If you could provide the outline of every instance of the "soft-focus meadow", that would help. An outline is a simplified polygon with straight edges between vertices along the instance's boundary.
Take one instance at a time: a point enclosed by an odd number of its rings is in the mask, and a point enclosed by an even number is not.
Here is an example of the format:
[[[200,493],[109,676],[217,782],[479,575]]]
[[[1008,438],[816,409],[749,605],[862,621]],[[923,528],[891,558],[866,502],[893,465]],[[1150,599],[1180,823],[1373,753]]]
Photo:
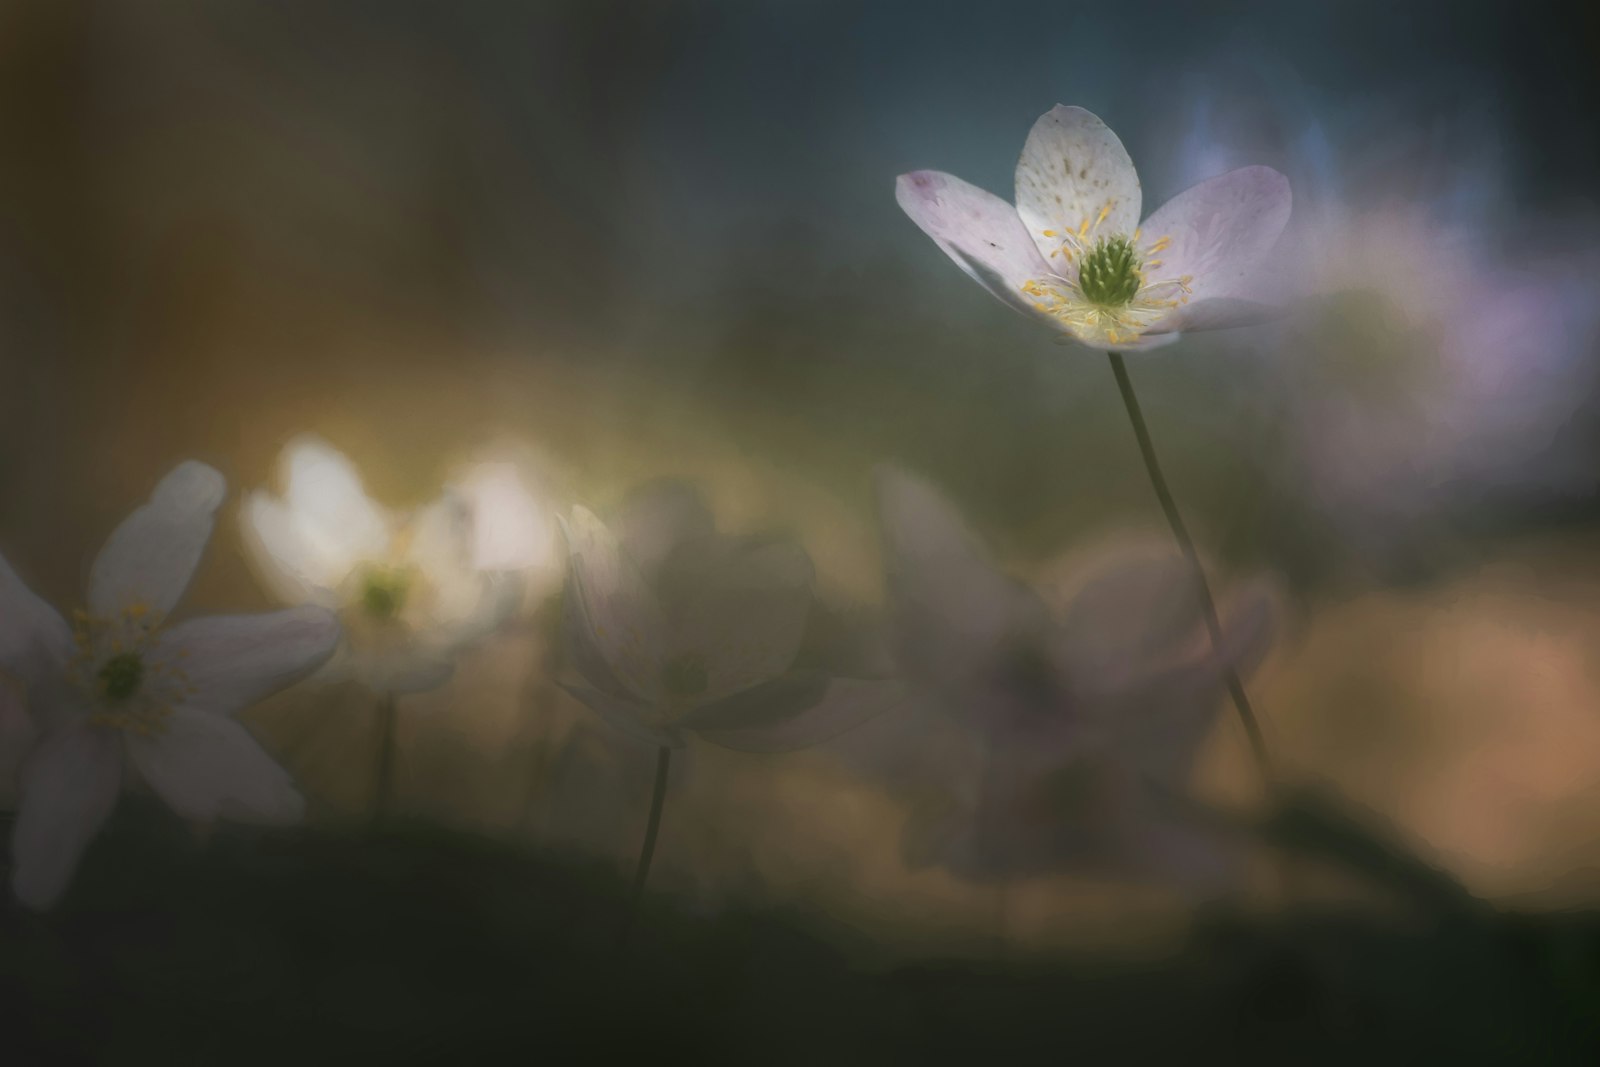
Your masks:
[[[445,1062],[454,1055],[531,1059],[548,1039],[632,1052],[694,1047],[709,1062],[881,1062],[1044,1049],[1126,1063],[1193,1047],[1309,1063],[1453,1053],[1502,1062],[1589,1062],[1600,1038],[1600,511],[1600,217],[1593,12],[1538,4],[1076,4],[684,2],[100,4],[71,1],[0,6],[0,554],[51,605],[73,607],[104,537],[183,459],[217,467],[231,490],[183,611],[192,616],[277,607],[245,553],[242,494],[274,486],[284,444],[313,432],[350,457],[376,500],[415,508],[474,458],[515,459],[535,487],[545,524],[579,505],[610,516],[637,486],[668,477],[699,487],[723,531],[792,536],[816,566],[807,653],[834,657],[880,620],[886,579],[872,473],[887,462],[936,484],[1010,572],[1048,587],[1123,549],[1166,552],[1169,540],[1102,354],[1060,344],[965,279],[894,204],[895,176],[934,167],[1010,198],[1015,156],[1035,118],[1059,102],[1089,107],[1119,132],[1142,176],[1147,207],[1229,168],[1266,163],[1289,178],[1295,209],[1273,265],[1290,313],[1128,357],[1158,449],[1219,592],[1266,580],[1276,595],[1270,645],[1247,683],[1282,779],[1316,787],[1360,829],[1320,836],[1265,804],[1238,721],[1223,700],[1196,762],[1197,797],[1322,859],[1283,866],[1259,848],[1240,892],[1201,901],[1167,884],[1049,872],[984,881],[911,861],[906,828],[919,788],[880,768],[883,747],[934,743],[882,719],[802,752],[752,755],[692,740],[677,759],[633,949],[612,954],[651,798],[654,755],[554,685],[562,543],[551,534],[516,617],[463,653],[448,684],[399,700],[388,818],[372,825],[377,699],[355,683],[300,685],[255,706],[243,720],[303,789],[306,829],[196,833],[142,795],[119,811],[48,918],[12,908],[0,929],[0,1040],[21,1034],[14,1062]],[[13,808],[29,728],[13,691],[0,698],[0,807]]]

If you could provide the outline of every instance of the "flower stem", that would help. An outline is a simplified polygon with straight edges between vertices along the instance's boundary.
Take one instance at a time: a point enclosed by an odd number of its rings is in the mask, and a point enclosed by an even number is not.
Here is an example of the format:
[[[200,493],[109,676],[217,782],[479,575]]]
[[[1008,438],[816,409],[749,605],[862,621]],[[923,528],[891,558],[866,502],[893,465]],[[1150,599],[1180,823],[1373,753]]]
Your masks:
[[[619,952],[626,949],[636,921],[639,906],[648,877],[656,845],[665,798],[670,763],[671,749],[663,744],[658,752],[652,801],[645,836],[636,868],[629,907],[619,938],[618,947]]]
[[[548,778],[550,763],[549,747],[546,741],[551,719],[555,713],[558,701],[558,680],[564,665],[564,646],[558,602],[556,608],[550,611],[549,624],[539,628],[538,632],[543,643],[536,667],[524,683],[523,702],[528,717],[524,727],[537,738],[531,746],[527,785],[518,819],[519,836],[525,836],[533,826],[535,806],[549,788]],[[548,816],[548,803],[542,806],[539,815],[541,820]]]
[[[388,816],[392,790],[397,719],[397,702],[393,693],[385,693],[379,699],[377,707],[376,729],[377,743],[372,816],[374,822],[380,821]]]
[[[1152,487],[1179,546],[1191,567],[1206,626],[1214,649],[1221,654],[1224,645],[1222,629],[1215,604],[1200,558],[1163,475],[1124,361],[1120,353],[1107,352],[1108,358],[1139,447]],[[1243,725],[1263,784],[1270,790],[1275,782],[1263,734],[1239,675],[1230,661],[1222,664],[1224,682]]]

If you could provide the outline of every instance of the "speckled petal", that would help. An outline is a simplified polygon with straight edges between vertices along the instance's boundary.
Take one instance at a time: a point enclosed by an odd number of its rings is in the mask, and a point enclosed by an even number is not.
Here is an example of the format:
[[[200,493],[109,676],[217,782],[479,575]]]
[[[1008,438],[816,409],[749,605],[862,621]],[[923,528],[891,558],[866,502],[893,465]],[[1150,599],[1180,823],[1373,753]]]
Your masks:
[[[1087,223],[1089,236],[1131,235],[1137,226],[1142,204],[1141,185],[1128,153],[1116,135],[1093,113],[1078,107],[1058,105],[1033,125],[1015,171],[1016,208],[1028,234],[1045,258],[1060,246],[1060,238],[1045,236],[1044,231],[1059,233],[1078,232]]]
[[[1217,328],[1237,324],[1218,314],[1219,308],[1203,314],[1198,306],[1215,298],[1251,298],[1250,277],[1280,237],[1289,219],[1292,199],[1288,179],[1268,166],[1253,166],[1231,171],[1193,186],[1171,199],[1148,218],[1142,229],[1143,246],[1152,249],[1168,243],[1146,259],[1160,261],[1158,266],[1147,265],[1147,275],[1153,280],[1189,277],[1192,294],[1189,306],[1178,313],[1177,318],[1186,321],[1185,329]]]

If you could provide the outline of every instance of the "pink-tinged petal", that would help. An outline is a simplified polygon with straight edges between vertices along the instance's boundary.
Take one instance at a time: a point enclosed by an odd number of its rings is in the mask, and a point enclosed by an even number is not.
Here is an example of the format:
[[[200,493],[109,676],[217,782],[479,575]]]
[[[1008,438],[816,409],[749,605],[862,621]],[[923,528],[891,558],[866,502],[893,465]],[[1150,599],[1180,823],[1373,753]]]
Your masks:
[[[666,634],[660,606],[609,530],[590,512],[581,506],[574,508],[570,520],[562,525],[568,542],[573,617],[583,632],[583,641],[600,656],[614,679],[635,696],[650,703],[660,694],[660,678]]]
[[[71,631],[61,615],[35,595],[12,569],[4,557],[0,555],[0,672],[9,675],[35,693],[63,676],[66,664],[75,652]]]
[[[91,567],[88,602],[91,613],[102,616],[114,615],[138,603],[158,617],[169,613],[184,593],[210,538],[217,509],[226,494],[226,484],[221,474],[205,464],[186,460],[160,481],[147,503],[135,510],[113,533]]]
[[[1005,641],[1040,625],[1043,609],[1026,589],[996,569],[977,540],[947,500],[927,482],[892,468],[881,468],[876,475],[877,507],[883,540],[890,627],[900,664],[914,681],[936,688],[971,684]]]
[[[122,784],[122,751],[116,736],[79,722],[59,727],[46,734],[23,767],[21,778],[21,800],[13,838],[13,889],[17,899],[30,908],[41,911],[52,906],[70,882],[83,853],[115,806]]]
[[[1214,297],[1190,302],[1177,308],[1152,327],[1152,332],[1143,336],[1145,340],[1160,342],[1177,339],[1178,333],[1235,328],[1259,324],[1275,318],[1284,313],[1281,307],[1256,301],[1229,297]]]
[[[184,704],[214,713],[232,715],[308,676],[327,661],[339,644],[341,629],[335,616],[325,609],[309,606],[262,614],[197,619],[177,625],[163,633],[154,655],[155,662],[166,664],[185,678],[190,689]]]
[[[812,561],[798,545],[782,542],[729,553],[715,560],[715,566],[699,575],[699,587],[679,618],[673,618],[668,660],[683,654],[697,657],[706,669],[706,688],[697,698],[712,701],[777,677],[789,668],[799,651],[811,603]]]
[[[1097,116],[1079,107],[1058,105],[1034,123],[1015,171],[1016,209],[1031,240],[1045,258],[1061,246],[1061,237],[1046,236],[1045,230],[1058,235],[1083,233],[1091,241],[1098,236],[1131,235],[1138,224],[1142,203],[1141,186],[1130,157],[1119,139]]]
[[[563,685],[563,689],[575,699],[597,713],[609,725],[627,737],[652,744],[675,748],[682,748],[685,742],[680,732],[647,725],[642,717],[651,710],[648,706],[636,701],[583,687]]]
[[[223,716],[191,708],[178,707],[163,721],[163,729],[148,736],[129,735],[128,753],[145,781],[180,817],[207,823],[220,818],[274,826],[297,822],[304,816],[304,801],[289,776],[236,721]]]
[[[1025,283],[1046,277],[1051,270],[1031,239],[1015,208],[1000,198],[951,175],[933,171],[918,171],[898,177],[895,198],[905,212],[963,271],[1008,305],[1029,314],[1038,314],[1033,302],[1020,291]]]
[[[733,750],[766,753],[793,751],[824,743],[857,727],[902,702],[906,689],[899,681],[832,678],[816,675],[801,675],[778,679],[697,710],[684,718],[683,727],[695,730],[707,741]]]
[[[1152,214],[1142,227],[1142,243],[1148,250],[1146,272],[1151,282],[1188,277],[1192,293],[1190,304],[1180,310],[1171,329],[1207,329],[1242,324],[1233,320],[1234,311],[1222,307],[1203,311],[1197,305],[1218,298],[1252,299],[1251,278],[1273,247],[1289,221],[1292,197],[1287,179],[1271,167],[1255,166],[1231,171],[1184,190]]]

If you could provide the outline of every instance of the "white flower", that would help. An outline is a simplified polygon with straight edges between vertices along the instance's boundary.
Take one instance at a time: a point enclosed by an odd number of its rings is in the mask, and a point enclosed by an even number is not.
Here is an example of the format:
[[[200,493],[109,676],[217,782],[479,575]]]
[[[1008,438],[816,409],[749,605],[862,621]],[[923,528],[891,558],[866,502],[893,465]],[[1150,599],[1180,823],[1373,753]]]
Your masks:
[[[1438,534],[1438,522],[1496,503],[1579,498],[1593,491],[1597,475],[1586,435],[1570,433],[1592,391],[1600,321],[1600,254],[1555,243],[1535,254],[1508,252],[1472,228],[1439,225],[1417,206],[1356,215],[1314,232],[1307,260],[1315,288],[1328,295],[1272,331],[1267,340],[1299,357],[1291,365],[1275,365],[1288,445],[1279,458],[1296,487],[1340,535],[1340,545],[1379,558],[1416,552],[1421,534]]]
[[[1265,166],[1246,167],[1209,179],[1177,195],[1140,225],[1141,186],[1128,154],[1115,134],[1086,109],[1058,105],[1034,124],[1016,167],[1014,206],[949,174],[922,170],[899,177],[896,199],[909,216],[970,276],[1011,307],[1039,317],[1081,345],[1126,352],[1174,341],[1180,331],[1226,328],[1260,320],[1269,310],[1253,298],[1252,274],[1285,227],[1290,213],[1290,191],[1284,176]]]
[[[584,507],[575,507],[566,529],[569,545],[569,583],[564,600],[565,624],[574,664],[589,685],[568,690],[624,734],[662,745],[681,748],[686,730],[725,747],[751,751],[778,751],[808,746],[854,727],[899,699],[900,687],[893,681],[841,678],[796,666],[812,600],[812,564],[802,548],[785,541],[754,542],[719,536],[698,496],[685,487],[665,484],[639,496],[617,522],[617,535]]]
[[[902,473],[885,469],[878,482],[892,628],[899,658],[918,699],[876,740],[896,775],[937,794],[916,812],[906,838],[909,859],[937,863],[967,877],[1001,877],[1057,870],[1213,879],[1228,868],[1213,843],[1173,816],[1163,798],[1185,793],[1196,753],[1215,722],[1225,663],[1245,672],[1266,651],[1274,599],[1265,585],[1236,596],[1222,650],[1210,649],[1185,561],[1175,556],[1126,550],[1094,564],[1069,598],[1045,596],[999,572],[951,506],[929,484]],[[920,767],[914,746],[927,755]]]
[[[329,680],[351,677],[379,693],[420,692],[447,682],[460,649],[496,630],[518,606],[523,587],[515,576],[479,565],[505,561],[500,535],[485,532],[473,505],[492,493],[500,509],[509,490],[503,476],[489,487],[447,488],[436,501],[412,513],[395,513],[369,499],[355,469],[346,457],[320,439],[302,436],[283,452],[283,496],[256,490],[244,500],[242,526],[252,562],[268,587],[285,602],[318,604],[339,613],[346,639],[324,676]]]
[[[310,607],[264,614],[197,619],[169,626],[166,620],[187,586],[209,539],[226,484],[216,470],[187,461],[162,480],[150,498],[115,530],[91,568],[86,609],[75,613],[71,625],[30,591],[0,558],[0,668],[20,682],[40,737],[22,770],[20,806],[13,844],[15,893],[27,906],[45,909],[64,891],[84,849],[111,812],[122,786],[124,752],[147,784],[180,816],[202,822],[221,817],[267,823],[293,822],[303,815],[303,801],[287,776],[231,716],[326,662],[338,642],[339,623],[328,611]]]

